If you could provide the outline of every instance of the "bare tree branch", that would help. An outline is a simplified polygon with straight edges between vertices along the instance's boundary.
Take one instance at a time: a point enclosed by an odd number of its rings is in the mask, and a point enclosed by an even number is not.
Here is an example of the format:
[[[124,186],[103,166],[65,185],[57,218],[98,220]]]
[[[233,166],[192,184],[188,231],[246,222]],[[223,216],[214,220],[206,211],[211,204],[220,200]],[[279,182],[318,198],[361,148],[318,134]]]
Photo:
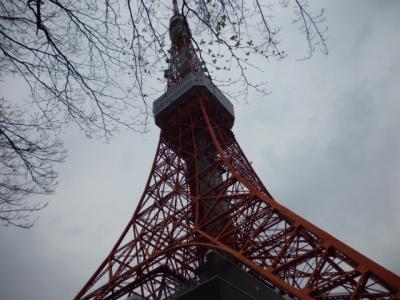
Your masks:
[[[12,104],[1,95],[0,112],[0,225],[14,225],[27,228],[33,225],[30,214],[45,207],[46,202],[29,200],[37,195],[50,194],[54,191],[57,175],[53,167],[64,160],[66,153],[58,137],[60,130],[71,123],[77,125],[87,136],[110,139],[118,128],[126,128],[139,132],[145,132],[149,121],[151,101],[164,90],[165,79],[157,78],[162,83],[157,86],[153,80],[155,76],[168,67],[169,49],[168,29],[172,3],[159,0],[106,0],[102,1],[90,0],[77,1],[69,0],[6,0],[0,2],[0,80],[13,76],[25,82],[30,94],[30,100],[18,99],[20,105]],[[286,9],[293,1],[294,21],[307,43],[305,59],[311,57],[318,47],[323,54],[328,54],[324,24],[324,9],[315,15],[309,9],[306,0],[261,1],[257,0],[180,0],[180,11],[187,19],[194,31],[192,41],[206,72],[222,87],[229,86],[238,92],[230,95],[246,100],[250,89],[266,94],[266,82],[251,80],[250,72],[261,70],[253,58],[261,58],[266,61],[285,58],[287,53],[280,48],[279,28],[275,26],[270,12],[273,5]],[[217,80],[215,73],[222,73],[223,80]]]

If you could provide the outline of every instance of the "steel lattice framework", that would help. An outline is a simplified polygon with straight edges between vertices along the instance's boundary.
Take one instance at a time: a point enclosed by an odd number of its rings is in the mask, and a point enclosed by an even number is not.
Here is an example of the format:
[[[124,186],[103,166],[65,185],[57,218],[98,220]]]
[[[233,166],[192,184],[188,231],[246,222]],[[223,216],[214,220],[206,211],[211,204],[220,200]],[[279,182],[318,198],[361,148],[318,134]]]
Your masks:
[[[229,127],[225,126],[223,117],[214,111],[200,94],[175,115],[161,132],[159,145],[145,191],[132,218],[109,255],[75,299],[118,299],[123,295],[135,293],[150,299],[165,299],[172,295],[184,284],[194,284],[197,280],[196,270],[199,265],[200,257],[209,249],[215,249],[228,254],[247,270],[271,286],[278,287],[293,297],[303,299],[399,299],[400,278],[344,244],[276,202],[266,189],[247,160]],[[221,174],[221,178],[216,183],[215,174]],[[208,161],[200,166],[200,161]]]
[[[161,127],[160,139],[148,181],[137,208],[122,234],[108,256],[74,299],[117,299],[134,295],[149,299],[168,299],[183,287],[197,284],[201,279],[199,272],[204,256],[212,249],[223,254],[267,285],[297,299],[400,299],[400,278],[281,205],[269,193],[244,155],[231,130],[233,123],[233,107],[220,91],[200,74],[202,68],[190,41],[190,31],[184,17],[178,13],[174,0],[175,14],[171,19],[170,32],[172,43],[172,57],[168,77],[169,92],[156,101],[155,108],[156,123]]]

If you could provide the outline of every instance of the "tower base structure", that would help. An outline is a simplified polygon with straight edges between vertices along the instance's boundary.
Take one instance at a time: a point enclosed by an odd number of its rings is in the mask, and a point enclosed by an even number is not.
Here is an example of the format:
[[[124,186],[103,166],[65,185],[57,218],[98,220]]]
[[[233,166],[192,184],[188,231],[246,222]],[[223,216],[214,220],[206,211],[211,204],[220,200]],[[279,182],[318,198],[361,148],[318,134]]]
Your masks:
[[[199,271],[201,278],[200,282],[193,286],[188,286],[183,288],[174,295],[170,300],[234,300],[282,300],[289,299],[283,297],[275,290],[267,286],[261,281],[241,268],[230,259],[216,251],[211,251],[204,257],[204,264],[200,265]]]

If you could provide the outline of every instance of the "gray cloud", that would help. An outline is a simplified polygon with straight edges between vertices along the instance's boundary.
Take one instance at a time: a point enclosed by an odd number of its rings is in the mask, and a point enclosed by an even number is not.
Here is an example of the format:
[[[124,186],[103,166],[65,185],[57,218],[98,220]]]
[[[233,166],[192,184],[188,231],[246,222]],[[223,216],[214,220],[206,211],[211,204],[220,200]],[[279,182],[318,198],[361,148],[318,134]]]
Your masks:
[[[400,127],[400,104],[397,91],[400,72],[400,38],[397,31],[400,25],[397,15],[400,5],[398,1],[386,1],[384,5],[374,1],[356,1],[339,4],[335,1],[315,4],[327,7],[330,55],[326,58],[316,55],[311,61],[297,62],[295,53],[299,49],[297,33],[292,30],[283,31],[284,44],[289,52],[288,60],[281,62],[272,62],[265,66],[264,76],[271,84],[272,93],[269,97],[252,96],[249,105],[236,105],[237,120],[234,129],[240,144],[267,187],[278,201],[374,260],[395,272],[400,273],[400,263],[398,259],[400,244],[398,237],[400,225],[400,141],[398,132]],[[74,127],[66,134],[66,146],[70,149],[68,162],[60,167],[60,184],[55,196],[48,198],[51,205],[40,213],[40,218],[32,230],[24,231],[13,228],[0,228],[0,290],[1,298],[7,300],[29,299],[34,300],[71,299],[105,257],[128,221],[143,190],[151,165],[157,141],[158,131],[154,125],[151,133],[144,136],[126,132],[119,135],[109,144],[85,139]]]

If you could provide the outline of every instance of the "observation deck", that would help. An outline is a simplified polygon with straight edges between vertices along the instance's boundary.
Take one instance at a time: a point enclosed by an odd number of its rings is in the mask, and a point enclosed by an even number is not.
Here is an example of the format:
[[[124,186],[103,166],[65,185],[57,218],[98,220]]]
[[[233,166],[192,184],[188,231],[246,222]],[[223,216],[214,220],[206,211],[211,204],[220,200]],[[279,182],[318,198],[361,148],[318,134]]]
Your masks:
[[[176,85],[169,87],[165,93],[153,102],[153,113],[157,126],[162,127],[162,125],[177,109],[188,101],[190,101],[197,96],[202,96],[206,102],[210,102],[216,110],[219,110],[228,121],[229,128],[232,128],[234,121],[234,110],[233,105],[222,92],[221,90],[212,83],[211,79],[201,72],[197,72],[195,73],[190,73],[177,82]]]

